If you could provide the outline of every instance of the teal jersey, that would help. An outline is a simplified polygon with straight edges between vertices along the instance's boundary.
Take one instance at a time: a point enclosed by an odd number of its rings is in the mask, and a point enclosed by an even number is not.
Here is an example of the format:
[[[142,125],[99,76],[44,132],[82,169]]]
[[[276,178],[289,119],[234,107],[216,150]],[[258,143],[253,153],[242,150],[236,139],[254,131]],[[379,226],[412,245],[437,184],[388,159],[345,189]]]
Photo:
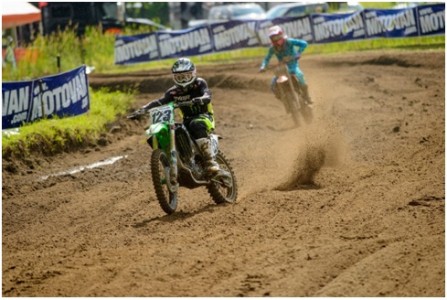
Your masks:
[[[292,38],[287,38],[282,48],[279,50],[272,46],[269,48],[268,53],[264,59],[262,63],[261,68],[266,68],[268,65],[274,53],[279,61],[286,57],[296,57],[303,52],[306,48],[308,44],[306,41]],[[301,73],[299,69],[299,64],[296,59],[292,59],[287,65],[289,72],[294,74]]]

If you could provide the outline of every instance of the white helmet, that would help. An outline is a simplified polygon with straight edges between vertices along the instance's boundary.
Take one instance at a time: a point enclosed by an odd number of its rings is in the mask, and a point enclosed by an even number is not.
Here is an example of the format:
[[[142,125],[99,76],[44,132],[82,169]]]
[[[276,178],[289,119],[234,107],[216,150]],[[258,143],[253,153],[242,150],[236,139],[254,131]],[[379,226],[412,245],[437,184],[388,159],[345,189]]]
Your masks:
[[[276,25],[269,28],[269,32],[268,35],[270,39],[273,46],[282,46],[284,43],[287,36],[281,27],[277,25]]]
[[[192,83],[196,78],[196,70],[195,66],[190,59],[186,58],[179,58],[173,65],[171,70],[173,74],[174,82],[178,85],[184,87],[186,87]]]

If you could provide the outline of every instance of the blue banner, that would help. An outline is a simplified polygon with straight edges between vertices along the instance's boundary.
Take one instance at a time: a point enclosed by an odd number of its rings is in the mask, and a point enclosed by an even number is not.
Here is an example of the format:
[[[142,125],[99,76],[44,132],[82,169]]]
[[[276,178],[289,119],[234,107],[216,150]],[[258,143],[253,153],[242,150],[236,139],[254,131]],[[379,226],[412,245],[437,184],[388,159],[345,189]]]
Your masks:
[[[281,26],[287,35],[287,36],[292,38],[305,40],[309,43],[313,43],[313,36],[311,20],[309,16],[297,18],[293,17],[272,19],[273,20],[263,20],[258,22],[258,27],[257,29],[261,44],[265,46],[270,45],[270,41],[268,35],[268,28],[272,26],[277,25]]]
[[[256,47],[260,45],[259,37],[256,30],[257,28],[257,21],[244,21],[232,21],[214,24],[210,25],[214,41],[214,50],[215,52],[239,49],[239,48]]]
[[[346,41],[370,38],[386,37],[387,38],[445,34],[445,3],[439,3],[400,9],[369,9],[356,11],[351,13],[317,14],[312,14],[302,17],[279,18],[268,20],[243,20],[223,21],[183,30],[165,31],[127,37],[117,37],[115,43],[115,64],[124,64],[151,61],[161,59],[200,55],[215,52],[234,50],[243,48],[265,46],[270,45],[268,34],[268,28],[274,25],[280,25],[289,37],[304,40],[310,43],[325,43]]]
[[[422,6],[416,8],[418,12],[419,19],[420,35],[445,34],[445,4],[432,5],[428,5]]]
[[[71,71],[53,76],[45,77],[31,81],[13,82],[4,82],[2,85],[2,100],[3,104],[2,117],[2,129],[15,128],[27,123],[46,117],[51,117],[55,115],[60,117],[78,115],[87,112],[90,106],[87,75],[85,65]]]
[[[412,8],[407,9],[372,10],[366,9],[364,12],[367,35],[369,38],[378,37],[401,37],[418,36],[416,10]]]
[[[209,30],[208,26],[203,26],[184,30],[168,31],[161,31],[157,32],[157,36],[160,54],[160,58],[164,59],[169,58],[175,58],[185,56],[202,55],[213,51],[212,39]]]
[[[365,39],[365,28],[362,11],[357,11],[353,13],[339,14],[316,14],[312,15],[312,19],[314,31],[314,41],[317,43],[322,43],[343,41],[361,39]]]
[[[148,61],[152,60],[159,59],[159,53],[158,46],[157,37],[155,33],[151,33],[147,34],[143,34],[132,36],[117,36],[115,40],[115,64],[128,64]]]

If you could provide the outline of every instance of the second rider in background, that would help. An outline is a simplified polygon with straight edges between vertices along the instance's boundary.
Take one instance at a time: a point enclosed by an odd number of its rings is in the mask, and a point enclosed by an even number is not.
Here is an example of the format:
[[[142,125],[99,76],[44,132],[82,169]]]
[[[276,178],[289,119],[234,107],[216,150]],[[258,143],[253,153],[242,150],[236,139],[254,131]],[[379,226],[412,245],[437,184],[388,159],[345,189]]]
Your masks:
[[[298,59],[300,58],[301,54],[306,48],[308,44],[306,41],[298,39],[288,38],[280,26],[275,26],[269,28],[269,36],[272,46],[269,48],[268,53],[264,59],[260,68],[260,72],[264,72],[269,63],[272,56],[275,55],[280,63],[286,63],[289,73],[295,75],[298,80],[300,88],[303,94],[305,102],[309,105],[314,104],[309,95],[308,86],[307,85],[302,72],[299,67]],[[281,99],[276,84],[277,77],[273,76],[271,88],[277,99]]]

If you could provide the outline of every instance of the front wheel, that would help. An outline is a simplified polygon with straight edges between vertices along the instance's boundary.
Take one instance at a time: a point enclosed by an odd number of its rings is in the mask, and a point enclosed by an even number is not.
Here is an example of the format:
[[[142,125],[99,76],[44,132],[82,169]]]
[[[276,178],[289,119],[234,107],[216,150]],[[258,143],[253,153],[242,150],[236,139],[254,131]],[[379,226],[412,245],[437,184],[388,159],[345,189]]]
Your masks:
[[[156,149],[152,152],[151,161],[151,170],[153,183],[157,198],[160,205],[164,212],[168,214],[174,213],[177,207],[178,201],[177,196],[177,192],[171,192],[172,188],[169,187],[170,183],[170,166],[169,159],[165,153],[160,149]]]
[[[311,107],[303,101],[301,99],[301,112],[304,119],[307,124],[311,124],[313,119],[313,111],[312,107]]]
[[[296,127],[299,127],[300,125],[300,112],[297,106],[296,108],[296,105],[293,105],[292,112],[291,111],[293,121]]]
[[[226,158],[220,150],[219,151],[216,156],[215,160],[219,165],[225,176],[221,176],[217,175],[214,180],[211,180],[211,183],[206,187],[213,200],[216,204],[229,203],[234,203],[237,198],[238,190],[236,178],[233,170],[230,164]]]
[[[286,100],[288,103],[289,110],[291,114],[293,121],[296,127],[299,127],[300,125],[300,109],[298,105],[298,101],[297,96],[293,91],[291,91],[288,96]]]

